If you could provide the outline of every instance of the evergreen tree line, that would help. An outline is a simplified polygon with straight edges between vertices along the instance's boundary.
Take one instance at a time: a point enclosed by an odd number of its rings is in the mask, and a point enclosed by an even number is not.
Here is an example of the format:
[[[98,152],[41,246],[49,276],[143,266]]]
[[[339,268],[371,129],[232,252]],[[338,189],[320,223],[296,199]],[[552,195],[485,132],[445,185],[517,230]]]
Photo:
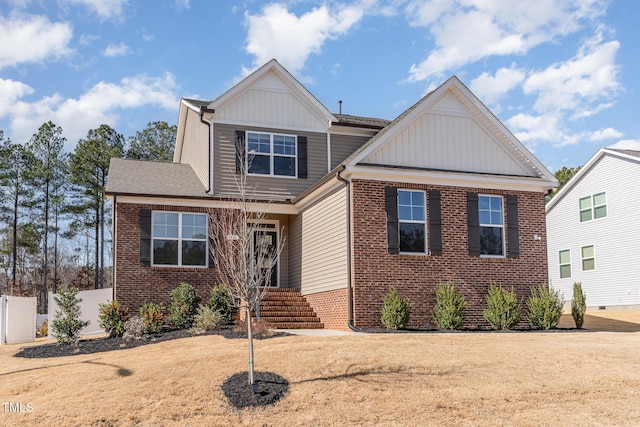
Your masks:
[[[111,256],[110,207],[105,197],[105,189],[111,157],[158,161],[172,161],[176,130],[176,125],[169,126],[166,122],[154,122],[128,139],[107,125],[89,130],[86,137],[78,141],[72,153],[65,151],[66,139],[61,128],[50,121],[43,124],[27,142],[12,142],[0,129],[0,295],[38,296],[39,312],[46,312],[48,291],[53,291],[73,285],[81,289],[111,287]]]

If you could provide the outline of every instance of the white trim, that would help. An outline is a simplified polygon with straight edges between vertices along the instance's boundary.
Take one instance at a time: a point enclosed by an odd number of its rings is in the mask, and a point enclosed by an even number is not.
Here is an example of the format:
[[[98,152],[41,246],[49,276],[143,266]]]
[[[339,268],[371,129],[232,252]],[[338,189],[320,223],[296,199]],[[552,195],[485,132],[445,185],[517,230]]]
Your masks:
[[[596,253],[595,244],[591,243],[591,244],[584,245],[580,245],[580,271],[583,272],[590,272],[595,271],[597,270],[596,261]],[[593,257],[591,258],[583,258],[582,248],[592,247],[593,249]],[[593,259],[594,267],[593,269],[585,270],[584,267],[584,259],[588,260]]]
[[[246,128],[273,129],[275,130],[284,128],[272,124],[266,123],[252,122],[232,120],[221,119],[217,119],[213,121],[218,124],[234,126],[245,129]],[[308,127],[292,126],[288,126],[284,129],[288,132],[312,133],[321,134],[326,132],[326,128]]]
[[[208,213],[194,212],[169,211],[159,210],[152,210],[151,215],[151,235],[150,266],[157,268],[187,268],[204,269],[208,268],[209,254],[209,246],[208,229],[209,217]],[[177,264],[154,264],[154,240],[166,240],[177,241],[178,245],[177,250]],[[182,247],[181,243],[184,241],[188,241],[205,242],[205,265],[184,265],[182,262]],[[178,214],[178,237],[155,237],[154,232],[155,218],[157,214]],[[186,238],[182,237],[183,215],[205,216],[205,238]]]
[[[427,212],[427,194],[425,190],[405,188],[396,188],[398,216],[398,240],[399,246],[401,246],[400,223],[415,224],[422,224],[424,227],[424,244],[422,252],[406,252],[400,251],[399,254],[404,255],[428,255],[428,247]],[[423,193],[423,198],[424,220],[400,220],[400,191],[411,193]],[[410,206],[413,207],[412,203]]]
[[[327,153],[327,173],[331,171],[331,135],[328,131],[326,135]]]
[[[299,153],[298,142],[298,136],[293,134],[278,133],[261,131],[255,131],[245,130],[245,157],[243,160],[247,176],[268,177],[281,178],[298,179],[298,157]],[[269,156],[269,174],[249,173],[249,156],[251,155],[248,148],[249,142],[248,134],[265,135],[269,135],[270,152],[266,153],[258,152],[253,154],[253,156]],[[275,135],[276,136],[290,137],[294,139],[295,149],[295,155],[285,154],[279,154],[275,153],[274,140]],[[283,175],[275,174],[275,157],[294,158],[295,175]]]
[[[568,248],[564,249],[559,249],[558,252],[558,276],[560,280],[565,279],[569,279],[573,277],[572,261],[571,248]],[[569,262],[568,264],[562,264],[560,261],[560,254],[561,252],[565,252],[568,251],[569,253]],[[566,266],[567,265],[570,267],[570,272],[571,274],[567,277],[562,277],[561,268],[562,266]]]
[[[502,248],[503,255],[494,255],[480,254],[480,258],[496,258],[501,259],[506,258],[506,232],[505,215],[506,211],[505,206],[505,197],[501,195],[491,194],[478,194],[478,225],[480,230],[484,227],[493,228],[499,228],[503,231],[501,232]],[[480,217],[479,213],[480,209],[480,197],[497,198],[501,198],[501,223],[499,226],[494,224],[484,224],[480,221]]]
[[[280,220],[275,220],[263,219],[257,222],[253,221],[249,222],[252,224],[256,224],[259,226],[263,224],[271,224],[275,225],[275,228],[266,228],[263,230],[270,231],[276,231],[276,246],[277,255],[276,266],[277,270],[276,274],[277,278],[277,282],[275,286],[272,285],[268,288],[280,288],[281,259],[280,258],[281,253],[280,242]],[[254,242],[255,237],[252,235],[251,255],[253,260],[255,247]],[[258,231],[259,230],[254,230],[254,233]]]

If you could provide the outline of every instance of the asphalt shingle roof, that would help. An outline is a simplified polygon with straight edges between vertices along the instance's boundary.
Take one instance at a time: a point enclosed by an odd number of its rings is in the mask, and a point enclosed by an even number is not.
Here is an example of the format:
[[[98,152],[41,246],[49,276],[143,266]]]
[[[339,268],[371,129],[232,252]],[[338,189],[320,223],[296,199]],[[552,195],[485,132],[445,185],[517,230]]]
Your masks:
[[[373,118],[339,114],[333,114],[338,120],[337,124],[341,125],[352,126],[381,129],[391,123],[392,121],[378,118]]]
[[[640,157],[640,151],[624,149],[612,149],[610,150],[625,154],[630,155],[637,157]]]

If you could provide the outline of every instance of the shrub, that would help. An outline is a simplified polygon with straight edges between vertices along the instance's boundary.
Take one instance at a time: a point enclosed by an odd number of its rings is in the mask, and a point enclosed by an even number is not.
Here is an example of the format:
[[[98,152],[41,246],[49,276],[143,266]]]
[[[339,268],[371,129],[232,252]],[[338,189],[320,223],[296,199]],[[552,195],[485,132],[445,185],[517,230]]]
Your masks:
[[[494,329],[505,330],[514,327],[521,319],[521,309],[514,291],[508,291],[497,285],[491,281],[486,299],[488,307],[483,312],[484,317]]]
[[[38,336],[47,336],[48,334],[48,321],[45,320],[37,329],[36,331]]]
[[[191,325],[199,303],[199,298],[197,295],[193,286],[187,283],[180,283],[180,285],[171,292],[171,298],[169,322],[174,326],[180,328],[187,328]]]
[[[582,329],[584,321],[584,317],[586,310],[586,296],[583,292],[582,287],[580,282],[575,282],[573,286],[573,297],[571,305],[571,313],[575,323],[577,329]]]
[[[163,310],[164,308],[162,304],[158,304],[147,302],[140,307],[140,316],[144,322],[144,333],[156,333],[160,332],[161,328],[161,323],[163,319]]]
[[[220,313],[221,316],[224,323],[229,323],[232,321],[233,315],[236,309],[234,297],[229,287],[224,284],[217,284],[212,287],[210,293],[210,297],[208,306],[214,311]]]
[[[56,310],[54,319],[52,323],[52,333],[56,338],[58,345],[76,344],[80,337],[80,331],[89,324],[89,321],[83,321],[79,319],[81,312],[79,304],[83,300],[77,296],[78,290],[77,288],[72,287],[65,291],[60,290],[54,295],[54,299],[58,306],[59,310]]]
[[[273,331],[270,326],[268,322],[264,319],[257,320],[254,318],[252,318],[252,332],[255,337],[269,337],[273,335]],[[246,319],[237,321],[234,329],[239,332],[247,332],[247,324]]]
[[[197,309],[197,313],[194,317],[194,321],[191,330],[191,332],[195,334],[202,333],[219,328],[223,321],[221,313],[217,311],[214,311],[210,306],[199,305]]]
[[[527,302],[528,312],[528,318],[531,323],[538,328],[548,330],[556,327],[559,321],[563,311],[564,301],[559,291],[554,291],[544,284],[536,288],[531,288],[531,295]]]
[[[125,331],[124,325],[128,312],[127,308],[120,304],[118,301],[115,300],[108,303],[99,305],[99,326],[105,330],[109,337],[121,337]]]
[[[125,331],[123,337],[126,341],[133,339],[139,339],[144,335],[146,325],[144,320],[138,316],[133,316],[127,320],[124,324],[124,329]]]
[[[388,294],[383,297],[383,306],[381,312],[381,320],[384,326],[388,329],[392,329],[394,330],[406,328],[410,315],[410,304],[409,300],[404,298],[397,294],[395,287],[391,287]]]
[[[439,328],[452,330],[458,328],[462,325],[464,318],[463,311],[466,305],[466,302],[462,294],[456,290],[452,281],[443,283],[441,282],[436,289],[436,304],[433,311],[435,320]]]

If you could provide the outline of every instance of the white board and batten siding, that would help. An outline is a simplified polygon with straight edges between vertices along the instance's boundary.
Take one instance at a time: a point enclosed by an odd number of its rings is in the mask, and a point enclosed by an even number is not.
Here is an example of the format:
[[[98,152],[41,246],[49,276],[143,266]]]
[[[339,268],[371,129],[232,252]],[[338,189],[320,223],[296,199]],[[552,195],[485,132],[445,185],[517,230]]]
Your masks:
[[[346,189],[340,188],[317,203],[304,210],[298,215],[292,218],[289,236],[291,245],[295,245],[296,249],[290,245],[290,276],[297,278],[302,294],[305,295],[346,288],[348,284],[347,265],[348,261],[347,252]],[[293,256],[294,250],[298,253]]]
[[[505,150],[504,145],[462,105],[451,93],[447,93],[442,99],[392,136],[388,142],[362,160],[363,164],[391,165],[412,168],[416,168],[498,174],[517,176],[527,176],[531,174],[512,154]]]
[[[584,173],[562,196],[547,212],[547,228],[549,271],[549,279],[552,287],[562,292],[566,301],[570,301],[573,294],[573,282],[581,282],[588,307],[635,305],[640,305],[640,158],[636,161],[605,154]],[[580,222],[579,199],[591,195],[606,192],[606,217]],[[595,270],[582,271],[581,247],[593,245],[595,254]],[[571,278],[560,278],[559,251],[570,249],[571,261]]]

